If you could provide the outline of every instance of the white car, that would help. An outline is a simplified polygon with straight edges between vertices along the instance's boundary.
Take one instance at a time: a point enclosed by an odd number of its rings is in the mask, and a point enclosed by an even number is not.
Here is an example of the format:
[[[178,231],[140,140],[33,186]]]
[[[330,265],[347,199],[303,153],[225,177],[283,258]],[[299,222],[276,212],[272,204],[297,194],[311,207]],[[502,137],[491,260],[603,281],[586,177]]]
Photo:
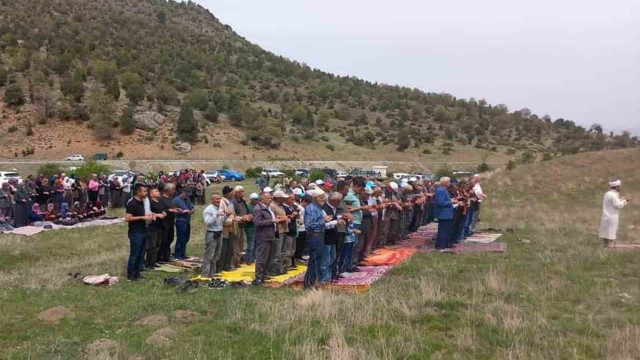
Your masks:
[[[18,183],[22,183],[23,180],[17,172],[10,172],[0,171],[0,185],[4,183],[9,181],[11,179],[17,179]]]
[[[115,170],[113,173],[108,176],[108,180],[110,181],[114,178],[118,178],[119,181],[122,185],[123,178],[127,173],[129,171],[125,170]]]
[[[77,154],[73,154],[64,159],[66,160],[64,161],[84,161],[84,156],[82,155]]]
[[[344,178],[350,175],[349,174],[347,171],[342,170],[338,170],[336,173],[335,177],[338,178]]]
[[[404,178],[409,178],[411,175],[407,173],[395,173],[394,172],[393,177],[395,180],[400,180]]]
[[[209,171],[204,173],[205,178],[207,182],[207,185],[210,185],[212,183],[218,182],[222,182],[225,180],[225,176],[220,174],[219,172],[214,170],[215,171]]]
[[[260,174],[264,176],[268,175],[270,177],[282,177],[286,175],[282,172],[276,169],[263,169],[264,170]]]

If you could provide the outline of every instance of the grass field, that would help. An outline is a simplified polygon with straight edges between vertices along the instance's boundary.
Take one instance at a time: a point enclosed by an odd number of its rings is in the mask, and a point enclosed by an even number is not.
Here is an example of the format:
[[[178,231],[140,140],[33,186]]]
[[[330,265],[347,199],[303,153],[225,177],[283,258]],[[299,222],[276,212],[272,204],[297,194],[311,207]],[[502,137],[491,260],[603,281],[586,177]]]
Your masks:
[[[145,282],[136,285],[123,281],[112,287],[89,287],[68,279],[67,272],[104,273],[123,276],[128,247],[125,226],[46,232],[33,237],[0,236],[0,359],[469,359],[640,359],[640,322],[639,251],[603,251],[597,235],[602,196],[609,178],[621,176],[632,199],[640,199],[638,168],[639,150],[585,154],[519,167],[510,172],[494,174],[483,186],[491,197],[482,210],[482,226],[512,230],[500,239],[508,243],[508,253],[458,255],[420,254],[394,269],[363,295],[259,288],[213,290],[202,289],[190,294],[180,294],[162,284],[163,274],[148,274]],[[640,208],[634,204],[623,211],[619,238],[621,242],[639,242]],[[199,212],[194,216],[189,255],[201,255],[203,248],[203,229]],[[58,305],[74,312],[55,326],[38,319],[38,313]],[[136,321],[152,315],[167,315],[168,323],[154,326],[139,325]],[[201,314],[197,320],[188,323],[173,316],[176,310],[189,310]],[[169,341],[147,344],[147,338],[161,328]],[[101,350],[94,342],[99,339],[114,340]]]

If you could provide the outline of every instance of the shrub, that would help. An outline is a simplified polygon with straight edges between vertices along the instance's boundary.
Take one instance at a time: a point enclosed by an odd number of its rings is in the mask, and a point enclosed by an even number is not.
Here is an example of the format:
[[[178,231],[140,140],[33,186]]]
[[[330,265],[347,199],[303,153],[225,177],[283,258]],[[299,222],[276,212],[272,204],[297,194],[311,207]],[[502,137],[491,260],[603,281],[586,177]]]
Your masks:
[[[122,151],[119,151],[116,155],[115,157],[118,158],[122,158],[124,155]]]
[[[111,172],[111,167],[102,163],[98,162],[93,159],[89,159],[84,162],[84,164],[75,170],[75,174],[77,178],[84,179],[88,179],[91,174],[107,174]]]
[[[22,88],[18,83],[14,83],[7,88],[5,92],[5,103],[9,105],[16,106],[22,105],[24,101],[23,96],[23,92]]]
[[[18,131],[18,127],[14,125],[10,126],[7,130],[9,133],[13,133],[17,131]]]
[[[429,149],[425,149],[421,152],[424,154],[432,154],[432,151]]]
[[[218,111],[213,103],[210,103],[207,108],[204,114],[205,119],[209,121],[214,123],[218,121],[219,117]]]
[[[520,159],[521,163],[526,164],[531,163],[535,160],[536,156],[535,155],[531,150],[527,150],[522,154]]]
[[[437,169],[435,174],[438,179],[442,177],[448,177],[453,178],[453,171],[446,163],[442,165]]]
[[[326,175],[324,171],[320,170],[315,170],[311,172],[309,176],[309,181],[324,180],[326,177]]]
[[[49,178],[54,175],[58,175],[62,173],[63,171],[59,164],[47,163],[43,165],[41,165],[38,169],[38,174],[42,174],[46,177]]]
[[[509,160],[509,161],[506,166],[506,169],[510,171],[511,170],[515,169],[516,167],[516,162],[513,160]]]
[[[332,151],[335,151],[335,148],[333,144],[326,144],[326,148]]]
[[[477,168],[477,172],[481,173],[484,172],[490,171],[491,169],[489,165],[487,163],[483,162],[484,163],[479,164]]]
[[[120,132],[124,135],[131,135],[134,131],[134,126],[133,117],[134,111],[133,106],[129,105],[123,111],[120,120]]]
[[[553,155],[552,157],[551,153],[546,152],[543,154],[542,161],[547,161],[553,159]]]
[[[261,176],[261,173],[263,169],[262,167],[256,167],[254,168],[250,168],[246,169],[245,174],[246,177],[249,178],[257,178]]]

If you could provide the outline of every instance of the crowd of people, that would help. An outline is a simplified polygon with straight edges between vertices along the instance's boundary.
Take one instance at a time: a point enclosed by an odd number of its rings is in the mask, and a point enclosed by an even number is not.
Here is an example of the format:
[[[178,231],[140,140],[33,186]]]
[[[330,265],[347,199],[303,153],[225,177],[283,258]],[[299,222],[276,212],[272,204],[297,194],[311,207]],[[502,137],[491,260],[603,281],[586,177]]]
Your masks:
[[[444,252],[462,242],[475,231],[481,204],[486,197],[480,185],[480,177],[476,175],[465,181],[456,182],[444,177],[437,181],[421,181],[414,177],[398,182],[362,177],[329,178],[312,182],[306,179],[277,182],[271,187],[266,183],[259,193],[251,193],[247,198],[243,186],[224,186],[221,192],[213,192],[210,197],[210,204],[203,210],[202,217],[205,227],[205,243],[201,276],[208,278],[247,264],[255,264],[255,284],[260,285],[271,277],[280,275],[304,262],[308,267],[305,278],[305,287],[310,288],[335,280],[356,268],[371,251],[384,246],[397,244],[421,227],[437,219],[439,223],[436,248]],[[141,272],[173,259],[187,259],[187,245],[191,237],[191,217],[194,211],[194,193],[192,184],[197,184],[199,173],[185,171],[166,179],[163,174],[153,183],[138,182],[133,187],[134,196],[127,204],[125,220],[129,223],[130,254],[127,273],[129,281],[141,279]],[[169,251],[175,236],[176,243],[171,257]]]

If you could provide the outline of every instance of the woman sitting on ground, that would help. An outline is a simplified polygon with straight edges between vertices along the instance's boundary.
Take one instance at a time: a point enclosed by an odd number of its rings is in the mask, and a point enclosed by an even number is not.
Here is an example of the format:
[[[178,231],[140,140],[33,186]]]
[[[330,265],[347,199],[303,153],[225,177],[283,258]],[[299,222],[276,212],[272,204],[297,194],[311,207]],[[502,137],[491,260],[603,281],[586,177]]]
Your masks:
[[[45,221],[54,221],[58,219],[58,212],[56,211],[55,204],[53,203],[49,203],[47,207],[47,209],[45,217]]]
[[[48,212],[44,211],[42,211],[40,204],[36,203],[34,203],[31,209],[31,211],[29,217],[29,221],[32,223],[45,221],[48,215]]]
[[[79,201],[76,201],[73,205],[73,210],[75,214],[79,221],[82,221],[86,219],[85,208],[84,210]]]

